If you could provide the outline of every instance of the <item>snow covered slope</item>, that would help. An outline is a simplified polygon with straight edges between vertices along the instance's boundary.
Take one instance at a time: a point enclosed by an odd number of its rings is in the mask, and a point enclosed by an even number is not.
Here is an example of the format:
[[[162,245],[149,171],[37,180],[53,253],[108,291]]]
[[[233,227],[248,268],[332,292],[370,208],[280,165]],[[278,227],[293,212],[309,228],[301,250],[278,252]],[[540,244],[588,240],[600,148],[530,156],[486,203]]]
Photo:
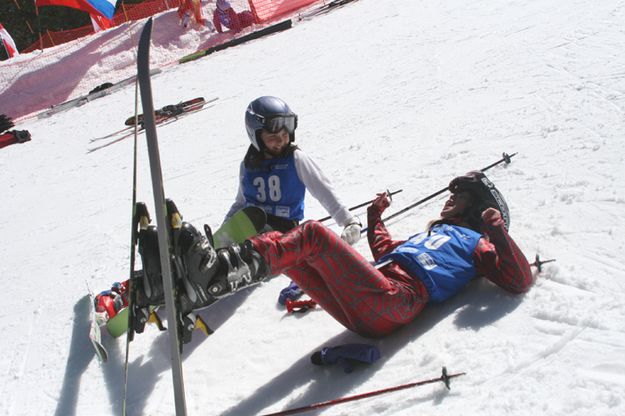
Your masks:
[[[430,307],[410,325],[385,339],[367,340],[348,332],[321,310],[290,317],[276,305],[278,291],[289,282],[284,276],[236,295],[201,313],[215,333],[207,338],[198,332],[182,354],[189,415],[255,415],[438,376],[443,365],[453,372],[467,371],[448,391],[441,385],[431,385],[333,407],[316,415],[413,415],[417,414],[484,415],[625,415],[625,221],[624,149],[625,71],[623,60],[625,5],[618,1],[421,1],[361,0],[334,12],[302,23],[288,31],[163,71],[151,80],[157,107],[197,96],[220,97],[216,106],[158,129],[166,191],[190,223],[218,225],[235,196],[238,164],[248,145],[242,118],[247,103],[259,95],[282,96],[301,117],[296,139],[330,177],[347,206],[372,198],[377,191],[402,188],[389,212],[400,209],[445,186],[453,176],[488,165],[505,153],[519,152],[509,166],[493,168],[489,174],[511,206],[511,233],[528,257],[554,258],[526,296],[512,297],[486,281],[474,281],[464,293],[441,305]],[[97,291],[128,275],[131,200],[132,144],[131,138],[87,155],[90,139],[117,130],[134,110],[134,87],[129,88],[44,120],[32,120],[17,127],[31,131],[33,141],[0,149],[0,193],[2,197],[0,273],[5,284],[0,325],[0,415],[102,415],[121,414],[124,341],[104,338],[110,353],[109,364],[99,366],[88,342],[88,304],[85,281]],[[167,335],[151,326],[131,344],[129,413],[133,415],[171,415],[174,409]],[[309,355],[321,347],[350,342],[371,342],[381,350],[382,360],[348,375],[337,369],[310,366]],[[443,196],[390,222],[389,229],[399,238],[419,231],[441,210]],[[152,203],[147,156],[141,135],[139,199]],[[313,199],[307,201],[308,219],[327,215]],[[155,36],[163,46],[170,33],[156,21]],[[369,257],[365,240],[356,247]]]

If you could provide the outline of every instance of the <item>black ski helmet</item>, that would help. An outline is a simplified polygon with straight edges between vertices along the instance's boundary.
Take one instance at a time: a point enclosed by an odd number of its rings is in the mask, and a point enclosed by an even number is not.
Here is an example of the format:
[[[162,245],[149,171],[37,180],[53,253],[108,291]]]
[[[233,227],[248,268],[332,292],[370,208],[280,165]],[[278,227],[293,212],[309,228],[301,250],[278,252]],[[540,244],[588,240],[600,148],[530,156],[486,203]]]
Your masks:
[[[474,228],[479,230],[481,223],[481,215],[484,210],[490,207],[497,209],[501,214],[506,230],[509,230],[510,220],[510,216],[508,207],[503,197],[492,182],[481,171],[471,171],[464,175],[455,178],[449,183],[449,192],[456,193],[463,191],[468,191],[474,199],[474,203],[472,205],[464,215],[468,223]]]
[[[248,106],[245,113],[245,123],[247,134],[252,145],[260,152],[263,144],[260,138],[260,132],[263,128],[272,133],[276,133],[284,128],[288,131],[291,143],[295,140],[294,132],[297,127],[297,116],[283,100],[277,97],[269,96],[262,96],[252,101]]]

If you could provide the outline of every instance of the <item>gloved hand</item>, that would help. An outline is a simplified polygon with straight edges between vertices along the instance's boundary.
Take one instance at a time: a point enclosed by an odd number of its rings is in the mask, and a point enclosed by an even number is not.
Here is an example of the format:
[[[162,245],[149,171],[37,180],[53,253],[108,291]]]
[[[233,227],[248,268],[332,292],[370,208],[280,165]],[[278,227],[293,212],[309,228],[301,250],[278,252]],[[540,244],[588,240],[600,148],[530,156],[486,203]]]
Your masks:
[[[360,239],[362,226],[359,220],[354,217],[345,227],[340,237],[349,244],[352,245],[356,243]]]
[[[281,290],[279,295],[278,304],[285,305],[288,300],[294,301],[300,298],[304,293],[295,282],[291,281],[288,287]]]
[[[345,373],[351,373],[353,370],[353,364],[358,362],[362,363],[371,364],[380,358],[380,352],[376,346],[365,344],[347,344],[339,346],[324,348],[314,353],[311,357],[311,362],[316,365],[330,365],[339,364],[343,369]]]

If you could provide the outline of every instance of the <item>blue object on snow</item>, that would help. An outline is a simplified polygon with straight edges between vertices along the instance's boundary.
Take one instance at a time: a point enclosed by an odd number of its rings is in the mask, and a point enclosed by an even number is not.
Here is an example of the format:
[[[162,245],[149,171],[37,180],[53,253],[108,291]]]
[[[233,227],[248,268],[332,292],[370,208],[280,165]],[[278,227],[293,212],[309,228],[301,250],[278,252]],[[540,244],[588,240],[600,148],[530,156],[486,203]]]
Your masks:
[[[299,299],[304,293],[295,282],[291,281],[288,287],[281,290],[278,301],[281,305],[285,305],[287,300],[291,300],[293,301]]]
[[[365,344],[347,344],[334,347],[326,347],[314,353],[311,357],[311,362],[316,365],[330,365],[339,364],[343,369],[345,373],[351,373],[353,370],[353,364],[358,362],[362,363],[371,364],[380,358],[380,352],[376,346]]]

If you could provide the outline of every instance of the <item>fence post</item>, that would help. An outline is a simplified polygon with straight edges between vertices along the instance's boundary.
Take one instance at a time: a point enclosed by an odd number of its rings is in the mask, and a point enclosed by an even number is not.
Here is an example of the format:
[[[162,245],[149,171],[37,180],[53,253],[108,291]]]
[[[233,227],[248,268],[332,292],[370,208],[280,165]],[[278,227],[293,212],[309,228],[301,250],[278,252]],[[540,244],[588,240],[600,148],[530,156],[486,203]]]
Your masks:
[[[49,30],[47,28],[46,30],[46,34],[47,34],[49,39],[50,39],[51,46],[56,46],[52,37]]]
[[[124,23],[129,21],[125,6],[125,3],[124,5],[123,1],[121,5],[124,16],[125,20],[126,19]]]

